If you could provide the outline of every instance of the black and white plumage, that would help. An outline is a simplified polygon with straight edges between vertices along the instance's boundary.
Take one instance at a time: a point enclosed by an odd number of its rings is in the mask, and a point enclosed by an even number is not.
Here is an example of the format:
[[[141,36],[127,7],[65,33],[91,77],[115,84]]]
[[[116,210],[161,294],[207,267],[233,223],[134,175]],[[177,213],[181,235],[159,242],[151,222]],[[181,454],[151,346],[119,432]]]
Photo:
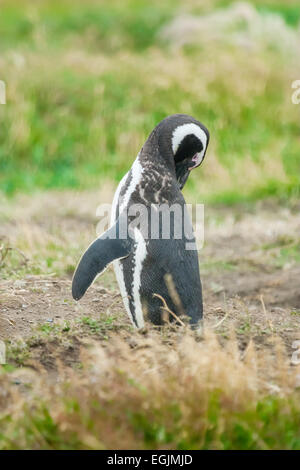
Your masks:
[[[146,318],[156,325],[162,324],[162,301],[156,294],[164,298],[169,308],[179,316],[183,311],[190,319],[191,325],[196,325],[203,315],[202,294],[197,249],[186,250],[186,231],[180,239],[175,238],[173,230],[169,239],[161,239],[161,226],[159,227],[160,235],[158,239],[148,238],[148,230],[145,234],[142,226],[133,228],[126,240],[118,237],[120,222],[124,214],[135,204],[141,204],[149,209],[156,205],[166,204],[170,206],[175,204],[183,209],[186,203],[181,191],[192,169],[200,165],[204,158],[209,140],[209,133],[205,126],[195,119],[187,115],[175,114],[166,118],[155,127],[140,151],[130,170],[122,179],[114,196],[111,219],[111,228],[91,244],[81,259],[73,277],[72,292],[74,299],[79,300],[96,277],[112,262],[126,310],[134,326],[142,328]],[[180,300],[181,310],[170,294],[166,280],[166,274],[170,275]],[[192,225],[188,217],[187,221],[189,237],[193,237]],[[109,236],[112,230],[117,236],[113,240]]]

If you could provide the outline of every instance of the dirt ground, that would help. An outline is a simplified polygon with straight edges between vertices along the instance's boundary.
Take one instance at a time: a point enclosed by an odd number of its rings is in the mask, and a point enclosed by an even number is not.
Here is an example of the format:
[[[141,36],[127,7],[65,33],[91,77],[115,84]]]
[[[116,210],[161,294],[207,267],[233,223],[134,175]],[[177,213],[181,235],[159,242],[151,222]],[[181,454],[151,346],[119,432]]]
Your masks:
[[[71,276],[82,250],[94,238],[97,219],[94,215],[99,201],[106,202],[110,200],[110,190],[104,188],[102,192],[70,193],[45,193],[32,198],[23,196],[13,201],[1,200],[0,236],[1,256],[0,305],[0,339],[12,342],[30,338],[38,331],[53,330],[56,325],[85,324],[92,333],[100,333],[96,322],[113,318],[115,327],[130,329],[112,269],[108,270],[89,290],[83,299],[77,303],[71,298]],[[227,338],[234,329],[242,348],[252,338],[259,348],[269,344],[274,334],[281,337],[289,354],[293,352],[293,342],[300,339],[300,218],[298,205],[278,207],[274,202],[263,202],[255,205],[223,208],[205,206],[205,243],[199,254],[204,300],[204,327],[213,329],[222,338]],[[85,329],[76,334],[78,341],[85,336]]]

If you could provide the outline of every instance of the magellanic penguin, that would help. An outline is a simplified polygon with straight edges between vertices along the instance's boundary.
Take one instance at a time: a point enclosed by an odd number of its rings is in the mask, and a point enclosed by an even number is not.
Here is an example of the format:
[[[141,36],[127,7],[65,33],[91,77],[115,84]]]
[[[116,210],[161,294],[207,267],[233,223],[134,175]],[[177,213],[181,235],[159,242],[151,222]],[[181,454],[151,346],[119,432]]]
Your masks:
[[[135,327],[142,328],[146,319],[157,325],[163,324],[162,305],[164,300],[170,310],[178,317],[184,312],[192,326],[197,325],[203,314],[202,295],[197,248],[186,250],[186,241],[195,241],[191,221],[185,211],[185,201],[181,191],[188,178],[191,170],[199,166],[204,159],[209,140],[209,133],[205,126],[191,116],[176,113],[164,119],[153,130],[139,153],[130,170],[122,179],[116,191],[112,206],[111,225],[109,229],[92,243],[82,257],[74,274],[72,285],[72,295],[75,300],[79,300],[97,276],[103,272],[109,263],[113,262],[116,276],[127,313]],[[185,212],[184,221],[188,228],[181,237],[175,236],[176,214],[172,218],[173,224],[167,237],[162,236],[163,229],[161,217],[159,216],[159,237],[150,237],[148,223],[130,227],[132,216],[127,216],[134,205],[146,207],[149,215],[159,211],[160,206],[169,207],[177,206]],[[128,231],[125,237],[120,232],[124,233],[124,222]],[[172,281],[172,293],[167,278]]]

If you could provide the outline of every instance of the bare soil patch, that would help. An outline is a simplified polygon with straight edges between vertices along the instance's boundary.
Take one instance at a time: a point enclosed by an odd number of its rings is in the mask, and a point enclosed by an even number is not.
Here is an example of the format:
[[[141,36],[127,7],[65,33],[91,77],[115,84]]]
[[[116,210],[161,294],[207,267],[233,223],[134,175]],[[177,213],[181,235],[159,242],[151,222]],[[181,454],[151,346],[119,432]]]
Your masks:
[[[246,207],[229,208],[206,207],[205,245],[200,254],[205,312],[205,327],[212,328],[225,339],[234,329],[243,348],[252,337],[258,346],[267,345],[275,334],[281,336],[288,351],[292,351],[293,340],[300,339],[300,246],[299,241],[300,217],[296,208],[279,207],[270,202],[246,209]],[[97,219],[93,217],[99,198],[103,201],[102,193],[47,193],[38,198],[26,198],[6,203],[1,220],[0,238],[7,240],[10,246],[22,251],[27,260],[27,266],[21,268],[7,257],[2,266],[3,274],[0,284],[0,339],[7,340],[29,339],[38,329],[47,331],[47,325],[52,329],[57,325],[75,324],[85,318],[88,326],[87,335],[100,333],[92,322],[112,318],[115,325],[130,328],[111,268],[94,284],[83,299],[77,304],[71,297],[71,275],[83,248],[94,238]],[[69,351],[64,348],[65,359],[71,363],[77,355],[76,340]],[[51,351],[42,351],[40,344],[36,349],[41,356],[41,362],[47,364],[47,354],[51,356]],[[33,274],[35,267],[46,271],[41,274]],[[85,330],[80,329],[79,342],[85,334]],[[109,200],[109,192],[106,188],[105,201]],[[48,265],[43,264],[47,258]]]

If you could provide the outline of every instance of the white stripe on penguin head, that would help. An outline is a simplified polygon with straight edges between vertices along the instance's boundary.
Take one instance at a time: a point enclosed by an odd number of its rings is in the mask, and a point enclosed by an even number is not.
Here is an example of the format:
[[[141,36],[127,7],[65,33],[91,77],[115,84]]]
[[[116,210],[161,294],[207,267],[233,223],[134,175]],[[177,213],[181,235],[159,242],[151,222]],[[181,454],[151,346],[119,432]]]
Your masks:
[[[179,126],[174,129],[172,136],[172,148],[174,155],[177,151],[181,142],[187,135],[194,134],[201,142],[203,147],[202,151],[198,153],[200,161],[201,161],[205,153],[207,145],[207,136],[203,129],[197,125],[193,123],[188,123]]]

